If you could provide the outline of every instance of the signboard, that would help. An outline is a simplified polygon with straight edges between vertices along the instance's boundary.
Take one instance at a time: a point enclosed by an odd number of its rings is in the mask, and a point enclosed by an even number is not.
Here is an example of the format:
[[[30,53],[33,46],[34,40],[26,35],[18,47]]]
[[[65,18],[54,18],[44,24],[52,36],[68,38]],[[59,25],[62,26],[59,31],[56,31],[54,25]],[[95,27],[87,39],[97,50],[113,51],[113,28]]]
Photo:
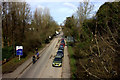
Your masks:
[[[23,55],[23,46],[16,46],[16,55]]]

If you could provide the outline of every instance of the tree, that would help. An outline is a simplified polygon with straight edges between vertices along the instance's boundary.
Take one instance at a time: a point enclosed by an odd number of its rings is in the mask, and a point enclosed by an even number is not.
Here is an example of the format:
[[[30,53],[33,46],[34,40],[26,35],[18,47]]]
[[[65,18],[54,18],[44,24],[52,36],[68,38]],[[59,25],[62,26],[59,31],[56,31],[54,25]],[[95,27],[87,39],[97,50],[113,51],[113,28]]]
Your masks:
[[[93,9],[94,5],[90,4],[89,0],[84,0],[84,2],[80,2],[79,6],[77,10],[77,13],[78,23],[81,28],[83,21],[89,17],[89,15]]]
[[[66,36],[70,35],[68,36],[73,36],[75,38],[79,37],[78,36],[77,32],[78,33],[77,21],[74,16],[73,14],[71,17],[67,17],[65,23],[64,28],[65,26],[64,33]]]
[[[74,52],[74,56],[76,60],[77,70],[76,74],[74,74],[77,78],[84,79],[119,79],[120,74],[119,63],[119,59],[120,53],[119,55],[120,47],[120,37],[119,39],[120,33],[120,2],[106,2],[100,7],[96,14],[93,18],[89,19],[86,11],[87,9],[85,6],[89,4],[81,3],[78,9],[77,15],[75,17],[78,21],[77,25],[79,25],[79,32],[76,33],[79,34],[79,38],[80,40],[73,44],[75,45],[73,48]],[[70,22],[72,22],[72,18],[70,17],[68,18],[66,18],[65,25],[66,25],[65,28],[64,33],[68,30],[71,34],[73,23]],[[91,11],[90,6],[88,9],[88,15]],[[84,6],[82,5],[85,4]]]
[[[29,5],[25,2],[18,2],[20,3],[14,2],[3,2],[3,21],[2,19],[3,25],[2,23],[3,31],[3,36],[4,44],[9,46],[12,45],[18,44],[22,44],[24,36],[24,32],[26,28],[26,26],[30,20],[30,16],[31,16]]]

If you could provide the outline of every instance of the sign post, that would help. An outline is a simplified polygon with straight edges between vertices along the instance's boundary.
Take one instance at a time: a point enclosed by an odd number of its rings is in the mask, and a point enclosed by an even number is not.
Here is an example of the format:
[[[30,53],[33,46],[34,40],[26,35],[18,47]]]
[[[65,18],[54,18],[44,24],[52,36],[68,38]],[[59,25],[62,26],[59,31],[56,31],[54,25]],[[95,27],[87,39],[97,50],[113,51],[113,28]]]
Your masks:
[[[23,55],[23,46],[16,46],[16,55],[19,55],[19,59],[20,61],[20,56]]]
[[[20,54],[19,56],[19,61],[20,59]]]

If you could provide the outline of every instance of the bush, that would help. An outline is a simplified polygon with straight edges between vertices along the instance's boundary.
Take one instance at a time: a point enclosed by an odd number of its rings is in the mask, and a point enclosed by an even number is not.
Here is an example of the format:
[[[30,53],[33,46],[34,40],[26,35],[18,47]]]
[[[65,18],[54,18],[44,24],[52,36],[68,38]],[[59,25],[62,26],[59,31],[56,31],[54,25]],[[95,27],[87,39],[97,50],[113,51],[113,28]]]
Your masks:
[[[32,51],[33,52],[37,46],[37,48],[39,48],[43,45],[42,44],[38,39],[29,39],[28,42],[27,40],[25,44],[24,42],[24,56],[28,55],[28,52]]]
[[[14,48],[12,46],[8,47],[9,46],[2,48],[2,59],[6,59],[4,58],[9,59],[13,54],[14,56]]]

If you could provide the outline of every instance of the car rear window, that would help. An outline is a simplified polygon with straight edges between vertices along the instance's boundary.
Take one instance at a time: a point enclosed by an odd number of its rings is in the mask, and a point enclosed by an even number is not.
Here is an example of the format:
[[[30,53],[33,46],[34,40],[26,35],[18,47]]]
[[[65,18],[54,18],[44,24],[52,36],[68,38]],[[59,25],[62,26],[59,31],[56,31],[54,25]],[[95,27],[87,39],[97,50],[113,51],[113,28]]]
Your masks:
[[[62,51],[58,51],[57,53],[64,53]]]
[[[61,58],[55,58],[54,61],[61,61]]]

